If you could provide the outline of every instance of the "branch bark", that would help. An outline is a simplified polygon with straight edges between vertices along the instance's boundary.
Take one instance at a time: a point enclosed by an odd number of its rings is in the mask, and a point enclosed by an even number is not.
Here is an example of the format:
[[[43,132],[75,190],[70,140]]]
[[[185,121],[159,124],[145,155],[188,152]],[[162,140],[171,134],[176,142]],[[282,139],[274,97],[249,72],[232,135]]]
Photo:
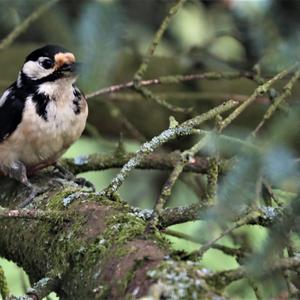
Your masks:
[[[0,241],[0,255],[21,265],[29,275],[32,282],[40,282],[42,278],[52,278],[55,282],[55,291],[61,299],[138,299],[143,296],[158,293],[165,295],[167,299],[181,292],[183,296],[175,299],[187,299],[192,292],[199,298],[211,299],[220,294],[210,285],[206,284],[198,286],[196,282],[203,279],[200,271],[201,265],[189,262],[178,262],[171,258],[172,252],[168,242],[158,230],[145,234],[145,221],[146,217],[142,212],[130,207],[124,202],[116,202],[84,190],[73,182],[58,178],[47,172],[42,172],[31,180],[47,191],[43,194],[38,196],[23,214],[13,209],[23,200],[27,189],[7,178],[0,178],[1,189],[0,204],[3,212],[0,217],[1,230]],[[191,284],[179,288],[179,280],[188,280]],[[188,271],[185,279],[175,279],[177,274]],[[166,274],[174,274],[174,279],[170,279]],[[13,212],[8,214],[8,208]]]
[[[116,153],[104,154],[97,154],[97,153],[86,156],[82,156],[75,158],[66,158],[61,160],[61,164],[65,167],[69,169],[72,173],[77,174],[92,171],[101,171],[114,168],[122,168],[129,160],[135,156],[135,153]],[[180,158],[179,152],[167,153],[169,154],[161,153],[153,153],[148,155],[137,167],[137,169],[143,169],[150,170],[152,169],[166,171],[172,170],[174,166]],[[194,161],[186,164],[184,168],[184,172],[190,172],[206,174],[209,167],[209,159],[205,157],[196,156]],[[220,167],[221,173],[227,172],[232,167],[232,161],[228,160],[224,160],[220,162]]]

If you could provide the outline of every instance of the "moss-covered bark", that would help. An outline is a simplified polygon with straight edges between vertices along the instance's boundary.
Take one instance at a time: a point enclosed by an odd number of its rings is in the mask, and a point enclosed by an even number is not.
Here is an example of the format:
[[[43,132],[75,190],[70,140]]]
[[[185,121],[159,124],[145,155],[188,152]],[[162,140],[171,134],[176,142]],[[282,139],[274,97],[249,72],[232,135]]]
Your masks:
[[[72,182],[55,178],[51,174],[45,173],[37,177],[33,181],[40,186],[47,188],[46,192],[36,198],[29,208],[49,212],[49,218],[24,219],[20,218],[0,218],[0,255],[15,262],[24,268],[34,283],[44,277],[58,278],[59,283],[56,290],[61,299],[135,299],[147,295],[165,295],[167,299],[201,299],[209,299],[217,294],[201,278],[200,266],[190,262],[177,262],[171,258],[170,245],[158,231],[145,234],[145,219],[141,213],[130,207],[124,202],[118,202],[103,198],[94,193],[86,192]],[[0,202],[1,206],[13,208],[24,198],[25,191],[23,187],[3,177],[0,181],[1,191]]]

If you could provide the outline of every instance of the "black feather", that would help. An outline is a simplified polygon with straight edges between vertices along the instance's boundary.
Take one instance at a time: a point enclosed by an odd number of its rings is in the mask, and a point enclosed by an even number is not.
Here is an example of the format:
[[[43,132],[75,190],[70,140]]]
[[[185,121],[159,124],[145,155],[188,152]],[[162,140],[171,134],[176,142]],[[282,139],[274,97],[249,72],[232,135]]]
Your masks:
[[[32,99],[32,100],[35,104],[37,114],[41,117],[46,121],[48,120],[47,113],[47,106],[50,100],[50,98],[49,96],[42,93],[34,93]]]
[[[81,108],[80,103],[82,99],[82,94],[78,88],[73,85],[74,90],[73,91],[74,98],[73,101],[74,106],[73,110],[75,114],[80,114],[81,110]]]
[[[2,106],[0,106],[0,143],[9,137],[16,129],[22,120],[22,117],[25,104],[26,96],[22,91],[16,87],[16,82],[10,88],[10,92],[6,99],[6,100]]]
[[[31,53],[26,57],[25,62],[30,61],[36,61],[41,57],[48,57],[52,59],[54,59],[54,57],[57,53],[61,52],[64,53],[68,51],[64,48],[60,46],[56,45],[47,45],[43,47],[38,49],[37,49]]]

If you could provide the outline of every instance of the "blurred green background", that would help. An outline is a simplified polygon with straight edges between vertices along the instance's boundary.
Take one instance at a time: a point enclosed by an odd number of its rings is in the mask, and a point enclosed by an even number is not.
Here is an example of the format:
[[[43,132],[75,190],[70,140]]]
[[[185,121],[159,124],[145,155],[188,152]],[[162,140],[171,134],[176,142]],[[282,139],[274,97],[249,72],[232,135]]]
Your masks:
[[[171,23],[150,66],[146,78],[153,78],[164,75],[198,73],[208,71],[219,71],[250,70],[258,63],[264,73],[271,74],[288,66],[299,58],[300,35],[299,24],[300,4],[298,0],[222,0],[218,1],[202,0],[189,0],[179,12]],[[154,34],[172,1],[168,0],[61,0],[30,26],[11,46],[0,53],[0,93],[15,80],[26,55],[40,46],[51,43],[61,45],[73,52],[84,65],[78,84],[86,94],[107,86],[131,80]],[[134,151],[139,148],[140,143],[126,125],[125,118],[139,131],[143,139],[148,139],[168,127],[170,112],[155,104],[143,99],[129,91],[113,96],[107,95],[90,99],[89,126],[82,138],[69,149],[65,157],[75,157],[83,154],[112,152],[115,148],[122,133],[127,151]],[[173,85],[153,87],[153,91],[159,94],[164,94],[169,101],[180,106],[194,106],[197,113],[203,112],[214,105],[231,97],[246,97],[254,90],[255,84],[244,79],[226,81],[196,81]],[[158,171],[135,171],[129,178],[121,189],[122,196],[132,205],[142,208],[152,208],[168,173]],[[45,0],[0,0],[0,40],[4,37],[42,4]],[[11,263],[0,259],[0,264],[4,267],[12,293],[18,295],[23,294],[28,284],[26,277]],[[238,266],[234,259],[216,250],[210,250],[204,256],[203,265],[209,269],[222,270]],[[170,206],[190,204],[197,201],[197,195],[184,180],[177,183],[169,204]],[[268,104],[262,99],[261,103],[246,112],[244,118],[240,118],[235,125],[238,132],[245,132],[259,121]],[[206,232],[207,236],[200,236],[204,240],[219,230],[212,224],[207,225],[200,222],[194,222],[175,226],[172,228],[200,238],[199,233]],[[252,226],[240,229],[237,234],[241,236],[247,235],[247,239],[254,248],[260,249],[266,236],[266,229]],[[106,187],[118,170],[82,174],[100,190]],[[226,292],[233,299],[255,299],[252,291],[242,281],[231,285]],[[196,249],[199,245],[175,238],[170,238],[175,249],[190,251]],[[184,148],[191,143],[190,138],[167,145],[162,151]],[[297,107],[300,88],[298,83],[291,100]],[[185,120],[188,115],[174,114],[178,120]],[[231,246],[232,241],[227,238],[220,241]],[[292,151],[298,154],[297,140]],[[273,294],[271,290],[266,292],[267,298]]]

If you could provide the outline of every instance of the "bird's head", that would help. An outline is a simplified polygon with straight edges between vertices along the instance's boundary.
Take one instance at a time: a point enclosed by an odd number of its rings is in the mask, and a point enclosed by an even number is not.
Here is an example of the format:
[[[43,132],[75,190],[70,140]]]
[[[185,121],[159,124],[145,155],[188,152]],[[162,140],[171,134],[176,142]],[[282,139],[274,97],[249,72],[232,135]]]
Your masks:
[[[76,63],[74,54],[59,46],[55,45],[48,45],[41,48],[37,49],[31,53],[26,57],[25,62],[20,73],[19,80],[23,83],[39,84],[41,83],[59,80],[60,79],[69,79],[74,81],[77,75],[78,67],[78,63]]]

